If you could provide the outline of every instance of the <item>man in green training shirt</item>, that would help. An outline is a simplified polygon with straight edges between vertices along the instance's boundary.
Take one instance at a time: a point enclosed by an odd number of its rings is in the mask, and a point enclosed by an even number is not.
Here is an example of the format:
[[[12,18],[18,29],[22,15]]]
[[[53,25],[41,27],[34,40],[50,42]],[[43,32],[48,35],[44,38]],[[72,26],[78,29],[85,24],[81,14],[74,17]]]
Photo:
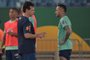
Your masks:
[[[66,13],[67,9],[66,6],[62,4],[58,4],[56,8],[56,12],[55,12],[57,17],[60,17],[60,20],[58,26],[58,42],[59,54],[60,60],[70,60],[70,58],[72,50],[72,43],[69,37],[70,37],[70,35],[72,32],[71,23],[69,18],[68,17],[67,15],[66,17]]]

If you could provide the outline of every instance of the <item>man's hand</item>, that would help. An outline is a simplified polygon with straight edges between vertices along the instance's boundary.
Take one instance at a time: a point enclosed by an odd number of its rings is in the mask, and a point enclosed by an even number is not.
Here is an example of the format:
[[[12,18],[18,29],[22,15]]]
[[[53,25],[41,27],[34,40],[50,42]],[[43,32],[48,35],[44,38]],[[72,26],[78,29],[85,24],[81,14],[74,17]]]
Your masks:
[[[11,28],[10,31],[9,29],[7,33],[9,34],[9,35],[17,37],[18,36],[17,33],[13,32],[13,30]]]
[[[36,35],[37,38],[41,38],[45,37],[46,32],[43,32]]]
[[[7,33],[12,36],[14,35],[14,33],[10,31]]]
[[[6,32],[10,35],[13,36],[14,34],[12,29],[10,29]]]

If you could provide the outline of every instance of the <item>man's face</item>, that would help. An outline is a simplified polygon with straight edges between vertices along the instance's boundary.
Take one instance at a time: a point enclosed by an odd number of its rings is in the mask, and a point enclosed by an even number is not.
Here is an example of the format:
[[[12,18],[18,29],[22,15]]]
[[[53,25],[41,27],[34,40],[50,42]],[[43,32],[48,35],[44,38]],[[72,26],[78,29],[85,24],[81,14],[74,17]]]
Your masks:
[[[27,10],[28,15],[30,16],[34,15],[34,11],[35,13],[34,8],[35,7],[30,6],[30,10]]]
[[[11,9],[9,11],[9,16],[12,20],[12,18],[17,18],[18,14],[15,10]]]
[[[64,9],[61,7],[57,6],[56,9],[56,11],[55,12],[57,17],[59,17],[64,13]]]

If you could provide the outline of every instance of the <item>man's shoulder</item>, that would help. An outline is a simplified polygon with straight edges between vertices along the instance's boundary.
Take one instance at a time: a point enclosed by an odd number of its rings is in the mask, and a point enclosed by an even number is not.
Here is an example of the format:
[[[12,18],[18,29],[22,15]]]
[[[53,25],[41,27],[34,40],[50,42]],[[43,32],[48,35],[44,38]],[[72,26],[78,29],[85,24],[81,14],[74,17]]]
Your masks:
[[[27,19],[26,17],[22,16],[21,15],[18,19],[19,21],[23,21],[24,19],[24,22],[26,18]]]
[[[65,15],[64,20],[69,21],[70,21],[69,17],[67,15],[66,17]]]
[[[60,22],[65,22],[63,21],[68,22],[70,21],[70,20],[68,16],[65,16],[61,18]]]
[[[23,16],[20,16],[18,20],[20,24],[21,23],[26,23],[28,18]]]

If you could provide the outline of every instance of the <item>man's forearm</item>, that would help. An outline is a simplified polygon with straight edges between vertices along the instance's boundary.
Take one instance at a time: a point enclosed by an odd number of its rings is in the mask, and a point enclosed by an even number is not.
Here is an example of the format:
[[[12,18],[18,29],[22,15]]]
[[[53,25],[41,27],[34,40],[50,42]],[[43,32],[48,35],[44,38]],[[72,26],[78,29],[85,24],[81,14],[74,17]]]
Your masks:
[[[71,33],[68,32],[67,31],[64,39],[64,41],[65,43],[68,39]]]
[[[69,37],[72,32],[72,31],[71,27],[67,26],[65,28],[66,34],[64,40],[65,43],[67,41]]]
[[[34,34],[33,34],[28,33],[24,34],[25,38],[36,38],[36,35]]]

